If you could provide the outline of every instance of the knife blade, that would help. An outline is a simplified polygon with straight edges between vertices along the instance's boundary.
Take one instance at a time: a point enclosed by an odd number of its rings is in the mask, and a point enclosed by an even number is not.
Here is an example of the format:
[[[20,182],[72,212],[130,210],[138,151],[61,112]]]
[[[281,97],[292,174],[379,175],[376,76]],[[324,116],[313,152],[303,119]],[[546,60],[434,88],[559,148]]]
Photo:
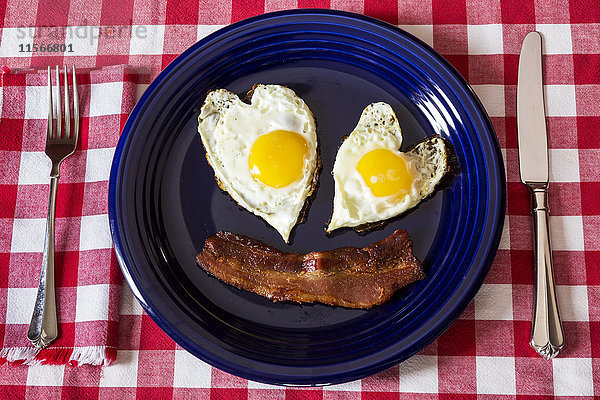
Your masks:
[[[547,192],[549,177],[549,169],[542,72],[542,36],[536,31],[527,34],[523,42],[519,60],[517,92],[517,121],[520,177],[522,182],[530,188],[532,193],[534,237],[535,277],[534,292],[534,304],[530,345],[545,359],[550,359],[556,356],[564,344],[564,338],[554,285],[550,236],[549,212],[547,198]]]
[[[548,156],[542,73],[542,36],[537,32],[530,32],[524,39],[519,59],[517,93],[517,121],[518,133],[519,161],[521,180],[524,184],[548,183]]]

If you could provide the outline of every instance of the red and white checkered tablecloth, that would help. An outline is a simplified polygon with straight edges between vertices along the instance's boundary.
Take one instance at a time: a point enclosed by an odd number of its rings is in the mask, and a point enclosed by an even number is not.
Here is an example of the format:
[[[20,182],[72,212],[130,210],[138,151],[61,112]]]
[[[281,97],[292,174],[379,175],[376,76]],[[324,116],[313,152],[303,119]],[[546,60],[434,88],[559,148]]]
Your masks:
[[[147,399],[213,398],[218,399],[436,399],[600,398],[600,182],[600,2],[593,0],[400,0],[266,0],[262,1],[216,0],[209,2],[193,0],[50,1],[32,0],[10,0],[0,3],[0,63],[14,68],[69,64],[85,67],[130,63],[142,74],[139,92],[178,54],[202,37],[234,21],[265,12],[300,7],[334,8],[370,15],[400,26],[428,43],[458,69],[481,98],[494,125],[505,160],[507,172],[507,216],[498,254],[484,285],[468,309],[444,335],[420,353],[400,365],[360,381],[325,388],[286,388],[264,385],[228,375],[192,357],[161,332],[134,299],[129,288],[123,287],[117,359],[111,366],[102,368],[91,366],[24,366],[4,365],[0,367],[0,398]],[[544,35],[550,170],[550,200],[555,277],[567,343],[557,359],[543,361],[528,347],[532,303],[533,259],[529,193],[519,182],[516,130],[516,87],[518,55],[523,37],[534,28]],[[72,44],[73,51],[54,55],[21,51],[33,45],[58,43]]]

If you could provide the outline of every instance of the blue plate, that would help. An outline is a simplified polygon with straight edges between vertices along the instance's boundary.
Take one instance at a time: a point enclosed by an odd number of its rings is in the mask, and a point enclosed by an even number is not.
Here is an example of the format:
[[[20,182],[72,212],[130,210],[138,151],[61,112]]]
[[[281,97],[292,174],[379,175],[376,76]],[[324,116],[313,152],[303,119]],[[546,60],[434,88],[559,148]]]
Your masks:
[[[126,280],[149,315],[176,342],[191,353],[218,368],[241,377],[273,384],[312,385],[339,383],[364,377],[402,362],[434,340],[460,315],[480,287],[497,249],[504,218],[505,181],[501,156],[493,129],[479,100],[458,73],[430,47],[400,29],[371,18],[343,12],[318,10],[295,10],[262,15],[228,26],[196,43],[168,65],[146,90],[127,121],[115,153],[109,188],[109,215],[116,252]],[[256,83],[274,83],[290,87],[308,103],[317,121],[323,166],[318,189],[306,222],[295,229],[291,245],[285,245],[275,230],[236,204],[218,189],[197,131],[197,110],[210,89],[225,88],[243,95]],[[195,258],[208,236],[221,229],[247,235],[283,250],[300,252],[319,251],[344,246],[364,246],[386,237],[396,229],[406,229],[415,243],[414,249],[427,271],[427,278],[400,291],[387,304],[364,311],[316,304],[274,303],[255,294],[236,289],[211,277],[195,264]],[[402,126],[405,148],[427,135],[438,134],[452,142],[461,169],[448,186],[402,218],[393,221],[384,229],[362,236],[349,229],[327,238],[324,228],[332,212],[333,180],[330,173],[340,141],[353,129],[363,108],[374,100],[391,103]]]

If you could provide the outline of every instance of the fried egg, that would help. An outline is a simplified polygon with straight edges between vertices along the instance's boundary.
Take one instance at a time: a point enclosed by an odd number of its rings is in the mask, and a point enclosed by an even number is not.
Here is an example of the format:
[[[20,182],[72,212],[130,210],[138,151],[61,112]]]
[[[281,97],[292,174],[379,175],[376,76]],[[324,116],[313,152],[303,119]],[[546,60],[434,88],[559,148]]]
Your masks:
[[[262,85],[258,84],[248,93],[249,103],[244,102],[235,94],[224,89],[215,90],[209,93],[200,111],[198,130],[205,148],[207,160],[212,167],[218,184],[242,207],[260,217],[277,230],[287,243],[291,231],[298,221],[306,200],[316,185],[318,168],[320,162],[318,157],[316,127],[312,113],[304,101],[290,89],[279,85]]]
[[[437,136],[430,137],[414,146],[410,151],[401,152],[402,139],[401,130],[396,116],[391,106],[383,102],[371,104],[364,109],[357,125],[341,145],[337,153],[333,169],[335,187],[332,216],[327,228],[328,232],[343,227],[356,227],[385,220],[401,214],[417,205],[423,199],[431,194],[448,169],[446,147],[444,140]]]

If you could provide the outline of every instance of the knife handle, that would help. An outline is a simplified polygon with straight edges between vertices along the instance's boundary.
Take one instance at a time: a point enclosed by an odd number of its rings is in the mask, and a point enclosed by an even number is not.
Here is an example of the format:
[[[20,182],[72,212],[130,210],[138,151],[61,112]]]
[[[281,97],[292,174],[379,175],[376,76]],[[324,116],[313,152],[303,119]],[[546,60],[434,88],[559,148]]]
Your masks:
[[[550,240],[549,212],[547,204],[547,187],[538,188],[532,188],[533,202],[534,234],[535,267],[534,304],[533,324],[530,344],[543,359],[550,359],[556,356],[564,344],[563,330],[558,308],[554,284]]]

